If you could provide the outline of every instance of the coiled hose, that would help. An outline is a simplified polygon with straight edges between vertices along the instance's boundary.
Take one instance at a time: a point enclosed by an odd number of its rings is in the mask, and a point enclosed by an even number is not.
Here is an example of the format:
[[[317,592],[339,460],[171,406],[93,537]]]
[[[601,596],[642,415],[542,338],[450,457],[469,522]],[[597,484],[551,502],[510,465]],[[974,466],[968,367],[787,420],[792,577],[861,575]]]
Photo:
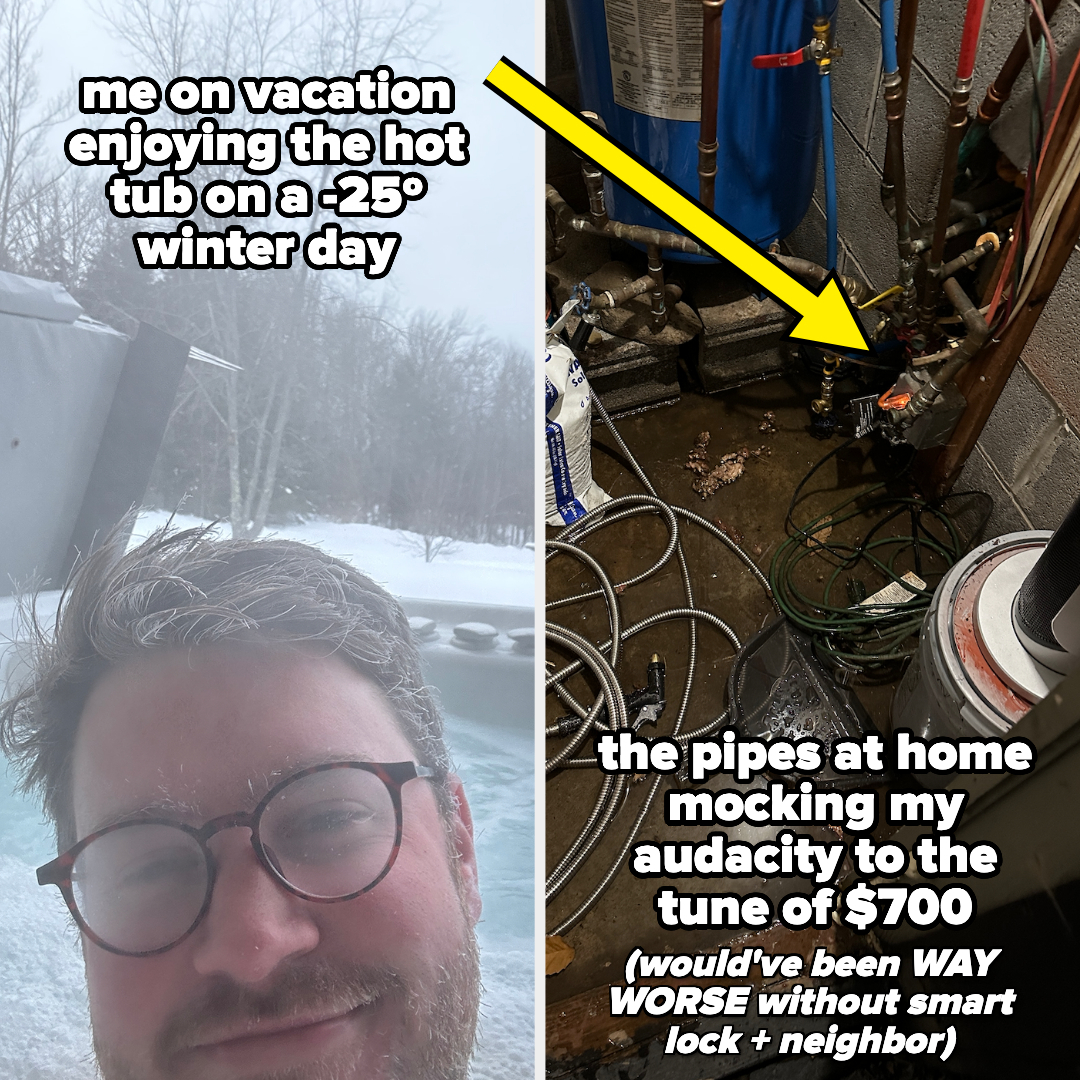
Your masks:
[[[589,592],[549,603],[548,610],[602,596],[607,607],[610,637],[598,647],[559,623],[547,622],[547,639],[576,658],[548,676],[546,684],[574,714],[547,728],[548,737],[570,736],[565,744],[545,762],[548,775],[560,769],[596,767],[596,757],[575,756],[594,732],[627,730],[631,726],[615,669],[623,641],[670,619],[689,621],[687,676],[670,736],[685,746],[689,739],[708,735],[727,722],[727,711],[692,731],[682,732],[694,680],[697,655],[697,623],[701,621],[717,627],[737,651],[741,644],[733,629],[720,616],[695,606],[689,571],[679,535],[679,518],[707,531],[736,555],[752,573],[776,608],[767,578],[748,555],[718,527],[697,513],[662,500],[620,435],[595,393],[591,404],[646,492],[613,499],[560,531],[547,545],[548,560],[561,554],[576,558],[595,575],[599,587]],[[596,559],[580,548],[580,542],[591,533],[641,514],[654,514],[664,520],[669,538],[659,558],[645,571],[615,585]],[[607,775],[587,819],[546,879],[546,899],[549,904],[588,861],[626,799],[628,784],[624,775]],[[685,605],[658,612],[624,628],[617,596],[627,588],[649,579],[675,557],[679,563]],[[652,806],[663,775],[652,777],[646,794],[615,859],[579,906],[549,931],[561,935],[577,924],[600,899],[619,871]],[[601,687],[590,707],[579,703],[562,683],[584,667],[590,670]],[[607,721],[599,719],[606,708]]]

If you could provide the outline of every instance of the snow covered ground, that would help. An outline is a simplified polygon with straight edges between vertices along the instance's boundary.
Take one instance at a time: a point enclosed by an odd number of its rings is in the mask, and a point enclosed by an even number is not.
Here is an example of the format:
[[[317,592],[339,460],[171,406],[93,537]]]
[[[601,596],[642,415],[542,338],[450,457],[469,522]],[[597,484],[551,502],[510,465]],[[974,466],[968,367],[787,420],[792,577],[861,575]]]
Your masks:
[[[485,912],[479,928],[485,990],[479,1046],[473,1068],[473,1080],[522,1079],[533,1076],[533,955],[532,930],[533,754],[529,734],[497,733],[462,718],[448,717],[448,740],[470,796],[476,826]],[[33,805],[12,793],[12,781],[0,765],[0,1030],[0,1080],[94,1080],[80,948],[58,889],[37,887],[33,868],[54,856],[50,832]],[[309,542],[352,562],[400,597],[526,607],[534,604],[534,556],[532,550],[462,542],[429,564],[410,536],[373,526],[314,521],[274,531],[276,535]],[[14,601],[0,597],[0,655],[13,630]],[[141,517],[135,533],[143,536],[165,522],[168,515],[151,511]],[[39,613],[46,618],[54,608],[58,593],[43,594]],[[178,516],[173,522],[182,528],[203,523],[196,519]]]
[[[445,600],[532,608],[535,601],[535,561],[533,549],[456,541],[448,552],[440,553],[430,564],[424,561],[421,536],[375,526],[313,519],[296,525],[269,528],[262,534],[308,542],[355,565],[398,597]],[[141,514],[134,533],[141,537],[164,524],[170,516],[165,512],[149,511]],[[185,528],[208,523],[199,519],[175,514],[174,525]]]

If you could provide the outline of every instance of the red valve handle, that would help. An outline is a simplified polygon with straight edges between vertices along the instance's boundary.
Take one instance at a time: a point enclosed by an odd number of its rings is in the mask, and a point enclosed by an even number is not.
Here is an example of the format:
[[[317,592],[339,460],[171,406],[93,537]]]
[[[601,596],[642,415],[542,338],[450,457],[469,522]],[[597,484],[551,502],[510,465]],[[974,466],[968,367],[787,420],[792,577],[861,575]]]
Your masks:
[[[806,58],[806,49],[800,49],[793,52],[776,54],[764,54],[753,57],[751,66],[757,69],[767,69],[794,66],[802,63]]]

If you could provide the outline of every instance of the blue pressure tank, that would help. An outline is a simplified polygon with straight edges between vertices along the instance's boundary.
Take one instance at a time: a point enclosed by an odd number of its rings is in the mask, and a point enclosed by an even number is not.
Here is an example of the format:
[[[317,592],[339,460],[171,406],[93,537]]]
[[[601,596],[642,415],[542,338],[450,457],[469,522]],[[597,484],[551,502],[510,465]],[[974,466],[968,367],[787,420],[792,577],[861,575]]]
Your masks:
[[[750,64],[755,55],[795,52],[812,40],[815,0],[726,0],[722,17],[715,213],[761,248],[789,234],[803,218],[814,192],[821,128],[821,110],[817,66],[811,61],[785,68],[755,69]],[[697,166],[700,111],[702,8],[700,0],[568,0],[582,108],[599,114],[611,136],[641,156],[692,197],[698,196]],[[621,186],[605,182],[609,216],[615,220],[669,230],[674,227]],[[825,9],[832,18],[837,0],[826,0]]]

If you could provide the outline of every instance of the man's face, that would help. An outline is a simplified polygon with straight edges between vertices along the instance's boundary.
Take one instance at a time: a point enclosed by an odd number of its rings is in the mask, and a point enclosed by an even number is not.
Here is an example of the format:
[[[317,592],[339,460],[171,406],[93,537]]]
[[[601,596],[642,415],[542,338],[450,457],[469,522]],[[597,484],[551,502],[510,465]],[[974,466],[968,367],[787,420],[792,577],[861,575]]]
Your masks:
[[[474,1034],[479,982],[473,927],[480,910],[469,812],[455,778],[459,809],[446,827],[430,780],[417,778],[402,786],[403,837],[398,859],[386,877],[369,892],[347,902],[317,903],[298,898],[273,880],[254,854],[248,828],[230,828],[209,839],[218,870],[209,912],[193,934],[165,953],[147,957],[119,957],[85,940],[84,949],[95,1044],[105,1080],[446,1080],[463,1077]],[[104,675],[92,691],[80,721],[72,762],[76,833],[80,838],[110,822],[147,813],[198,826],[217,816],[253,808],[276,781],[309,765],[332,761],[417,761],[379,688],[338,659],[314,658],[276,647],[253,651],[210,646],[199,650],[164,650],[124,664]]]

